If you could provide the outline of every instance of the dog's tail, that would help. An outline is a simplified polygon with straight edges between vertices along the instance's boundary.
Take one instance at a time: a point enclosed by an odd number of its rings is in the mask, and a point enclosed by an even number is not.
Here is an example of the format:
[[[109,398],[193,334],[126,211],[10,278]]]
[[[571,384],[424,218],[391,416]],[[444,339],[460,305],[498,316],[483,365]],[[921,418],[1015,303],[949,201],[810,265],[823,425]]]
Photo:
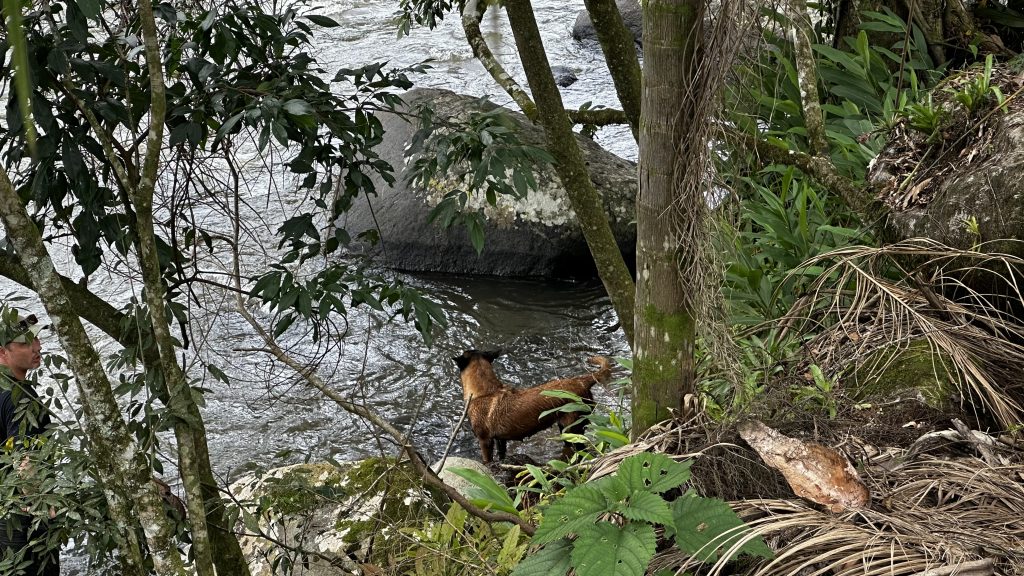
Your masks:
[[[607,357],[603,356],[594,356],[588,359],[588,363],[599,367],[598,371],[592,373],[595,383],[603,383],[608,381],[611,377],[611,363]]]

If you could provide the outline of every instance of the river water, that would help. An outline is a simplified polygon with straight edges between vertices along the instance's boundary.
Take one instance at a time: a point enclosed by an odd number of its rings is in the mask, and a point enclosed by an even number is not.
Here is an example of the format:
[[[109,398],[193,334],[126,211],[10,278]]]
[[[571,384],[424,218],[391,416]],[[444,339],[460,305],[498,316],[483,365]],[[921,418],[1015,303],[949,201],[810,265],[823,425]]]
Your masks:
[[[407,432],[428,459],[440,457],[463,410],[457,368],[451,358],[468,348],[503,349],[509,355],[497,362],[498,375],[511,384],[527,385],[584,372],[589,355],[623,356],[629,353],[600,283],[565,283],[534,280],[400,275],[444,306],[449,316],[449,327],[436,333],[434,345],[428,348],[412,325],[361,309],[352,310],[342,337],[318,346],[298,327],[282,338],[299,357],[318,363],[320,375],[343,395],[372,407]],[[299,382],[293,374],[254,349],[261,346],[250,327],[210,296],[194,312],[202,329],[192,334],[199,353],[186,353],[194,377],[202,377],[198,359],[216,364],[232,379],[229,386],[206,379],[206,405],[203,410],[215,472],[226,481],[253,467],[265,468],[330,457],[343,461],[397,451],[374,430]],[[314,11],[335,18],[342,26],[317,31],[317,56],[330,76],[340,67],[356,67],[380,60],[402,67],[433,59],[431,72],[413,78],[417,85],[446,88],[471,95],[490,95],[502,105],[510,102],[471,55],[456,16],[445,20],[437,30],[418,29],[403,39],[396,39],[397,0],[344,0],[317,5]],[[572,41],[570,30],[583,1],[542,0],[534,3],[550,61],[574,70],[580,81],[562,91],[568,108],[584,104],[617,106],[599,48]],[[509,31],[502,15],[487,15],[482,25],[489,44],[510,72],[525,84]],[[91,284],[116,305],[126,302],[134,290],[131,280],[113,273]],[[601,130],[597,141],[616,154],[635,160],[636,148],[626,128]],[[541,460],[558,455],[560,445],[548,438],[526,444],[511,443],[509,452],[524,451]],[[465,425],[455,436],[451,454],[478,458],[477,444]],[[65,552],[65,575],[85,574],[84,560],[72,548]],[[619,401],[617,391],[607,386],[595,390],[599,401],[614,408]],[[27,293],[15,285],[1,281],[0,293]],[[59,352],[55,337],[44,343],[44,352]],[[103,353],[115,348],[97,336]],[[173,462],[172,442],[166,442],[168,462]],[[172,469],[167,478],[176,486]]]

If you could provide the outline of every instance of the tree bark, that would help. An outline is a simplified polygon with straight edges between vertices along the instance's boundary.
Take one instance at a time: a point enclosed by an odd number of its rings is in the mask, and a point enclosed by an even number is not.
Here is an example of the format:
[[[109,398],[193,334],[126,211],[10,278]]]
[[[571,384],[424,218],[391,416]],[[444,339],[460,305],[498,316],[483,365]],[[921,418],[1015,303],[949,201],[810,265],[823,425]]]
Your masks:
[[[504,68],[490,50],[480,29],[479,24],[489,4],[478,0],[467,0],[463,9],[462,18],[463,28],[470,46],[476,59],[481,63],[491,76],[519,106],[525,116],[535,122],[537,118],[537,107],[526,92]]]
[[[635,286],[613,235],[603,202],[593,186],[557,87],[553,78],[533,11],[529,0],[508,0],[505,5],[525,72],[538,109],[538,117],[547,137],[549,151],[555,159],[555,169],[567,193],[597,267],[600,276],[630,345],[633,341]]]
[[[642,72],[637,58],[635,41],[632,34],[625,26],[615,0],[585,0],[585,4],[604,54],[620,103],[628,121],[635,141],[639,142],[639,130],[641,110],[641,92]]]
[[[698,320],[709,322],[715,290],[707,261],[710,239],[708,219],[708,142],[721,84],[721,76],[731,61],[736,39],[731,31],[737,3],[723,2],[714,39],[715,55],[703,58],[703,0],[648,0],[643,6],[644,83],[640,131],[640,192],[637,198],[637,255],[636,344],[633,350],[633,436],[670,416],[670,410],[680,410],[686,395],[695,391],[694,351]]]
[[[129,194],[136,213],[137,243],[145,288],[145,297],[160,358],[160,364],[168,391],[170,412],[175,416],[175,431],[178,447],[179,467],[187,498],[195,569],[199,576],[214,576],[213,557],[207,524],[205,500],[201,483],[193,418],[197,412],[190,409],[192,391],[177,363],[175,342],[170,330],[170,322],[166,312],[166,293],[156,246],[153,216],[153,200],[157,171],[162,147],[166,100],[162,63],[151,0],[140,0],[138,6],[150,83],[150,123],[147,135],[145,155],[139,181]]]

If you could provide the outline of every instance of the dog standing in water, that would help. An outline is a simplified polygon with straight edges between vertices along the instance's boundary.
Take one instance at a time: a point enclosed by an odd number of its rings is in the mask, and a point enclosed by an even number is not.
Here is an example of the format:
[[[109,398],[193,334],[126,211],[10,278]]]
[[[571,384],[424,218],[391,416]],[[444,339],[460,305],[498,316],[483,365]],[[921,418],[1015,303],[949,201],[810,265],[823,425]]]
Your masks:
[[[575,394],[589,404],[594,400],[590,389],[595,383],[607,381],[611,375],[610,361],[602,356],[591,357],[588,362],[599,367],[599,371],[570,378],[554,380],[531,388],[517,389],[504,385],[495,375],[492,364],[501,355],[501,351],[487,351],[469,350],[453,359],[459,367],[464,399],[468,406],[468,414],[473,431],[480,445],[482,459],[485,464],[491,463],[495,444],[498,450],[498,458],[503,460],[506,455],[506,441],[521,440],[551,426],[557,422],[561,431],[574,431],[570,428],[579,420],[580,413],[553,412],[541,418],[542,413],[570,403],[568,399],[542,395],[543,391],[561,390]],[[563,457],[568,459],[574,451],[574,446],[566,441]]]

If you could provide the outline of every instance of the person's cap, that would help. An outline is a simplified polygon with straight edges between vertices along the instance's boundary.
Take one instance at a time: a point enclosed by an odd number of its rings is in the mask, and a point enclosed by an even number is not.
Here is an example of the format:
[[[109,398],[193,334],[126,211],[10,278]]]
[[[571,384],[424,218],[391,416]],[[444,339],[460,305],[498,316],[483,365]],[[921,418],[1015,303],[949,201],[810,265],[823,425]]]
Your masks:
[[[38,318],[33,314],[25,316],[19,314],[16,318],[3,322],[0,326],[0,346],[4,346],[16,342],[30,344],[38,335],[40,331],[48,327],[48,325],[39,324]]]

